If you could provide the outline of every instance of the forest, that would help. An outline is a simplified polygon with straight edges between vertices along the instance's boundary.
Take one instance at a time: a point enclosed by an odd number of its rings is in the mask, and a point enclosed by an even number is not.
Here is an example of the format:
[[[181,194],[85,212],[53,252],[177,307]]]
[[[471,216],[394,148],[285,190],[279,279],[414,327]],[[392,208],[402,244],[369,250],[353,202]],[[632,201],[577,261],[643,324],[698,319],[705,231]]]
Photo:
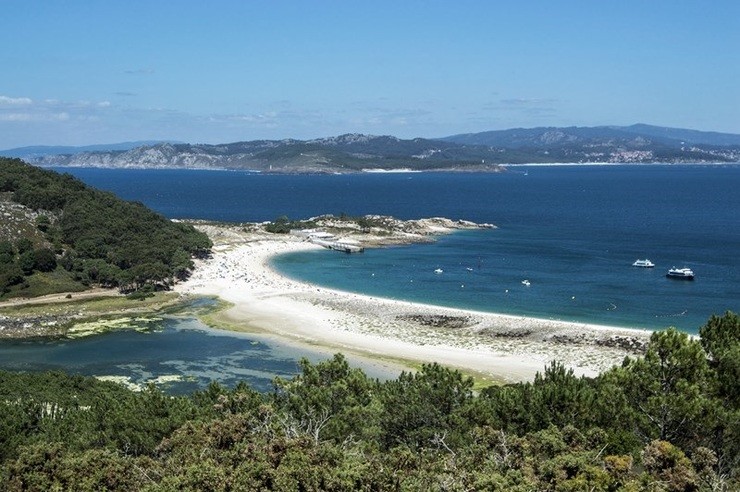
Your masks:
[[[644,358],[631,358],[594,378],[580,377],[556,362],[546,367],[533,381],[474,390],[472,380],[458,372],[432,363],[388,381],[377,381],[350,367],[343,355],[315,364],[302,360],[300,373],[292,379],[275,379],[273,391],[261,394],[242,384],[228,389],[215,383],[189,396],[171,396],[153,386],[137,393],[112,383],[63,373],[0,373],[0,481],[8,491],[41,490],[247,491],[258,490],[343,491],[357,490],[639,491],[731,491],[740,488],[740,319],[733,311],[709,319],[695,338],[671,328],[652,335]]]
[[[0,296],[24,295],[30,296],[81,289],[91,286],[118,288],[124,292],[144,290],[167,289],[175,280],[187,278],[193,267],[192,258],[209,254],[211,243],[207,236],[186,224],[173,222],[150,210],[140,203],[123,201],[112,194],[91,188],[72,176],[34,167],[18,159],[0,158],[0,201],[23,205],[34,214],[31,234],[0,234]]]

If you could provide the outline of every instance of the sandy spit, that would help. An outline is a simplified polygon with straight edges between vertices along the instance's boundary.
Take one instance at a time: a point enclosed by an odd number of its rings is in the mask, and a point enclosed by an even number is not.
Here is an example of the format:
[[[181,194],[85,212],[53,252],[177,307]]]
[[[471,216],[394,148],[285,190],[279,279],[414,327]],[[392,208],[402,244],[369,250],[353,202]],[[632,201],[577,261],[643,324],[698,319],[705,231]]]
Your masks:
[[[433,362],[477,373],[505,382],[530,380],[551,361],[558,360],[574,370],[576,374],[592,376],[622,361],[625,356],[638,354],[650,335],[649,331],[486,313],[392,300],[338,291],[286,278],[270,268],[269,261],[273,256],[285,253],[320,248],[300,237],[243,230],[235,226],[197,225],[215,242],[211,259],[198,261],[191,279],[175,286],[180,294],[216,296],[234,305],[226,313],[230,326],[247,331],[265,332],[291,342],[307,344],[362,357],[403,360],[428,363]]]

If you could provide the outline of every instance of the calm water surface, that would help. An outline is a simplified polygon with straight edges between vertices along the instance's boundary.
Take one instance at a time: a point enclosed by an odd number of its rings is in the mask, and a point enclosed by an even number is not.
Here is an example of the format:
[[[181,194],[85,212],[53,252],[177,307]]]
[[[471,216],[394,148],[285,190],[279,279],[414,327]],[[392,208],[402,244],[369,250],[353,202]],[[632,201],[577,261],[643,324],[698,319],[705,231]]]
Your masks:
[[[299,372],[299,360],[304,357],[314,363],[332,357],[329,353],[294,347],[256,336],[210,329],[194,319],[166,318],[154,326],[140,331],[129,329],[94,335],[78,339],[53,339],[22,341],[0,341],[0,367],[7,370],[26,371],[62,370],[66,372],[91,376],[111,377],[141,387],[153,381],[171,394],[184,394],[206,387],[212,380],[231,388],[241,381],[260,391],[269,391],[276,376],[290,378]],[[362,368],[370,377],[385,379],[397,377],[397,372],[354,360],[351,365]]]

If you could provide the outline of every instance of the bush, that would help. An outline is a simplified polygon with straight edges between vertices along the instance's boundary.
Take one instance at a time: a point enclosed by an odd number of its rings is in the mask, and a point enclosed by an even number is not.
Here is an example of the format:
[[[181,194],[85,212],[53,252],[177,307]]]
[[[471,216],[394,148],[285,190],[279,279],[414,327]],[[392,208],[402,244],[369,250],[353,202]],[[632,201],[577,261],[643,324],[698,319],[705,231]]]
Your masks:
[[[53,251],[47,248],[43,248],[34,250],[34,269],[43,272],[48,272],[52,271],[56,268],[57,264],[56,257]]]

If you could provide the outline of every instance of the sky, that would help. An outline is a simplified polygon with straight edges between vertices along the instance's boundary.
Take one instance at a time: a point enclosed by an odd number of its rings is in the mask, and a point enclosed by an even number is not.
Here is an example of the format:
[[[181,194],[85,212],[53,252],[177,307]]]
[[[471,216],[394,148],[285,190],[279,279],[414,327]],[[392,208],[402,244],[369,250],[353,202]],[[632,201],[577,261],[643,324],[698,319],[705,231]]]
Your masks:
[[[315,138],[351,133],[427,138],[517,127],[624,125],[638,123],[740,134],[740,1],[628,0],[395,1],[271,0],[176,0],[0,0],[0,149],[34,145],[85,145],[146,140],[163,140],[211,144],[260,139]]]

